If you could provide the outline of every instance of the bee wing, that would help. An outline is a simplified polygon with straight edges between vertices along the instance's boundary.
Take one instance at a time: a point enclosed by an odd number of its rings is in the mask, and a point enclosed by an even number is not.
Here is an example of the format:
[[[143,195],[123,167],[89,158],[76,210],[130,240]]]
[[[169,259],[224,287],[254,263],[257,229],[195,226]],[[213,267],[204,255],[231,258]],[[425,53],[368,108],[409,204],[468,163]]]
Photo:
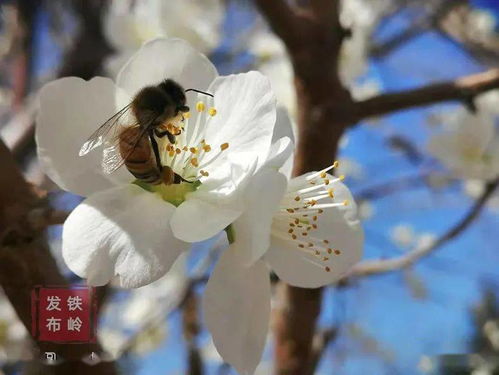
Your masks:
[[[124,164],[126,159],[131,155],[139,143],[142,138],[147,135],[148,128],[144,128],[140,133],[137,133],[137,136],[130,140],[133,145],[125,156],[123,157],[120,150],[120,141],[119,136],[116,136],[112,143],[109,147],[104,148],[103,153],[103,159],[101,164],[103,171],[107,174],[111,174],[119,168]],[[138,124],[134,124],[133,128],[139,125]]]
[[[113,143],[117,139],[117,135],[119,130],[121,126],[120,119],[122,119],[124,115],[128,113],[131,107],[131,103],[130,103],[115,114],[100,126],[88,139],[81,147],[79,151],[79,156],[83,156],[92,150],[100,146],[104,143]]]

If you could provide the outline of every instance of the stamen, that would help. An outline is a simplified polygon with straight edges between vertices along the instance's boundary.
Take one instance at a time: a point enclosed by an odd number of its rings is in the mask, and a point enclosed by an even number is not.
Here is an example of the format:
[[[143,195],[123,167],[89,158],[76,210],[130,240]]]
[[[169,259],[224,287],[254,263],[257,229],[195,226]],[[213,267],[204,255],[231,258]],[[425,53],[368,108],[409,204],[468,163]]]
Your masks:
[[[203,112],[205,109],[205,103],[201,101],[200,101],[196,104],[196,108],[198,112]]]
[[[214,116],[218,113],[217,112],[216,108],[212,107],[208,110],[208,114],[213,117]]]
[[[220,147],[221,151],[223,151],[229,148],[229,143],[223,143]]]

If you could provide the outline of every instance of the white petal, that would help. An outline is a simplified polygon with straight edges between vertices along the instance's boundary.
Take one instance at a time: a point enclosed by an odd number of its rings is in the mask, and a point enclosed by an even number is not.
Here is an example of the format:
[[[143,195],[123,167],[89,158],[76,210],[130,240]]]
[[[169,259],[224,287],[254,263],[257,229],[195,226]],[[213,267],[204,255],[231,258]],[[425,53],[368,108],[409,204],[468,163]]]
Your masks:
[[[224,360],[234,366],[238,372],[243,375],[253,374],[260,360],[265,344],[269,321],[270,309],[270,284],[268,271],[263,262],[259,261],[250,267],[244,267],[230,247],[220,258],[207,285],[203,302],[203,307],[207,326],[212,335],[215,347]]]
[[[288,112],[284,106],[278,106],[277,111],[277,115],[272,142],[274,144],[278,140],[283,137],[288,137],[294,145],[296,142],[295,129]],[[283,164],[280,170],[288,179],[291,177],[293,166],[293,162],[294,154],[292,151],[291,153]]]
[[[206,143],[216,147],[224,143],[229,143],[228,153],[232,161],[242,165],[247,165],[259,156],[259,167],[265,162],[263,157],[267,155],[270,148],[276,119],[276,101],[268,79],[257,71],[217,78],[210,87],[209,91],[214,94],[214,105],[217,110],[217,115],[207,124],[206,133]],[[225,159],[221,158],[210,166],[214,170],[221,164],[226,163]]]
[[[65,223],[63,231],[63,256],[69,268],[78,275],[88,279],[89,285],[104,285],[115,276],[119,276],[121,287],[139,287],[157,280],[167,272],[180,253],[189,248],[189,245],[174,238],[169,227],[169,220],[175,210],[174,206],[161,200],[157,195],[145,191],[134,184],[97,193],[88,198],[73,211]]]
[[[39,159],[47,175],[58,185],[64,189],[80,195],[87,196],[95,192],[113,187],[112,177],[105,175],[101,168],[102,152],[98,149],[83,157],[78,155],[81,146],[93,132],[117,111],[115,104],[116,87],[110,79],[98,77],[88,81],[73,77],[69,77],[54,81],[44,86],[41,90],[39,98],[39,111],[37,119],[36,138]]]
[[[244,264],[249,266],[259,259],[268,249],[270,244],[270,232],[274,213],[278,210],[279,204],[284,194],[287,184],[287,180],[285,176],[275,170],[269,169],[263,169],[255,175],[247,188],[245,199],[246,209],[242,215],[234,222],[233,226],[235,241],[233,245],[236,252],[241,258]]]
[[[266,160],[262,168],[268,168],[276,170],[282,170],[283,164],[285,164],[292,156],[294,145],[288,137],[283,137],[274,142],[272,145]]]
[[[237,218],[241,214],[241,210],[236,209],[232,206],[219,204],[215,202],[204,201],[199,199],[189,199],[180,205],[177,209],[170,222],[172,230],[176,237],[187,242],[197,242],[205,240],[213,236],[223,230]]]
[[[256,167],[256,162],[245,169],[237,164],[225,166],[211,176],[194,192],[186,195],[186,200],[177,209],[171,220],[171,227],[176,237],[186,242],[199,242],[212,237],[224,229],[241,215],[244,209],[243,194]]]
[[[216,68],[213,65],[205,56],[195,50],[186,42],[180,39],[170,38],[159,38],[146,43],[141,48],[128,62],[122,69],[118,75],[117,80],[117,84],[126,91],[130,96],[134,96],[139,90],[148,85],[156,85],[166,78],[174,79],[186,89],[193,88],[205,91],[217,76]]]
[[[281,279],[290,284],[298,287],[313,288],[333,283],[338,280],[346,273],[361,259],[363,246],[363,231],[360,223],[356,218],[356,207],[349,191],[344,184],[337,182],[334,186],[335,196],[340,201],[346,199],[350,202],[348,206],[325,209],[317,221],[318,229],[309,233],[316,238],[329,240],[329,244],[324,246],[342,251],[340,255],[326,254],[329,260],[325,261],[321,258],[316,257],[300,249],[295,242],[284,240],[272,235],[271,245],[265,257],[271,267]],[[330,272],[326,272],[325,266],[330,267]]]

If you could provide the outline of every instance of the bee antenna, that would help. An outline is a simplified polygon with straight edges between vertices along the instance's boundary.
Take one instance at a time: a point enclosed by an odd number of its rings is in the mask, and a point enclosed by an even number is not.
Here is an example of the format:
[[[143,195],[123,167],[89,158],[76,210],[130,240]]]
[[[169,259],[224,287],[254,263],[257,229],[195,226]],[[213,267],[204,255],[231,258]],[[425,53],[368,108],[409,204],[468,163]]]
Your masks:
[[[192,91],[202,94],[207,95],[211,97],[214,97],[214,95],[206,92],[191,88],[184,91],[187,92]]]

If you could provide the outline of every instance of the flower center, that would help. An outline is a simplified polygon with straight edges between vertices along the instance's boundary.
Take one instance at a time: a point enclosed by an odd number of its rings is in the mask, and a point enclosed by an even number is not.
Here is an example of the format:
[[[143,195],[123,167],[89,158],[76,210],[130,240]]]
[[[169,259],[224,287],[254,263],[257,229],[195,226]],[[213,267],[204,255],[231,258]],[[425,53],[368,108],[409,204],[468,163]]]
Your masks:
[[[211,145],[205,142],[207,128],[210,123],[217,114],[215,107],[207,105],[204,101],[199,101],[195,107],[195,116],[191,116],[190,112],[179,116],[173,122],[166,124],[166,129],[175,136],[175,143],[171,143],[166,137],[161,143],[161,154],[162,164],[169,167],[184,180],[192,183],[197,181],[201,182],[210,175],[210,168],[214,161],[220,158],[224,151],[229,148],[229,144],[225,142],[218,145]]]
[[[343,207],[350,203],[346,200],[339,202],[334,193],[334,185],[343,180],[345,176],[335,177],[326,172],[338,166],[338,162],[336,160],[331,166],[308,176],[304,179],[303,184],[296,189],[287,192],[280,205],[280,209],[273,222],[272,233],[279,238],[289,242],[300,251],[308,255],[304,258],[328,272],[332,271],[330,261],[332,257],[341,255],[341,250],[332,247],[333,239],[327,238],[318,238],[317,234],[319,217],[327,211],[336,207]]]
[[[210,123],[217,114],[216,108],[200,100],[196,105],[194,116],[191,116],[191,112],[180,114],[168,123],[161,126],[163,130],[167,130],[174,138],[174,143],[166,136],[158,140],[161,162],[163,166],[168,167],[176,174],[176,183],[168,185],[163,184],[153,185],[137,180],[134,183],[148,191],[159,194],[164,200],[178,206],[185,201],[186,194],[196,191],[205,179],[209,177],[213,163],[220,158],[230,146],[226,141],[213,147],[205,141],[207,128]]]
[[[193,183],[183,182],[176,184],[167,185],[163,184],[154,185],[148,184],[139,180],[135,180],[133,183],[139,186],[145,190],[160,195],[162,199],[172,204],[177,207],[184,201],[187,194],[196,191],[200,184],[200,181],[194,181]]]

